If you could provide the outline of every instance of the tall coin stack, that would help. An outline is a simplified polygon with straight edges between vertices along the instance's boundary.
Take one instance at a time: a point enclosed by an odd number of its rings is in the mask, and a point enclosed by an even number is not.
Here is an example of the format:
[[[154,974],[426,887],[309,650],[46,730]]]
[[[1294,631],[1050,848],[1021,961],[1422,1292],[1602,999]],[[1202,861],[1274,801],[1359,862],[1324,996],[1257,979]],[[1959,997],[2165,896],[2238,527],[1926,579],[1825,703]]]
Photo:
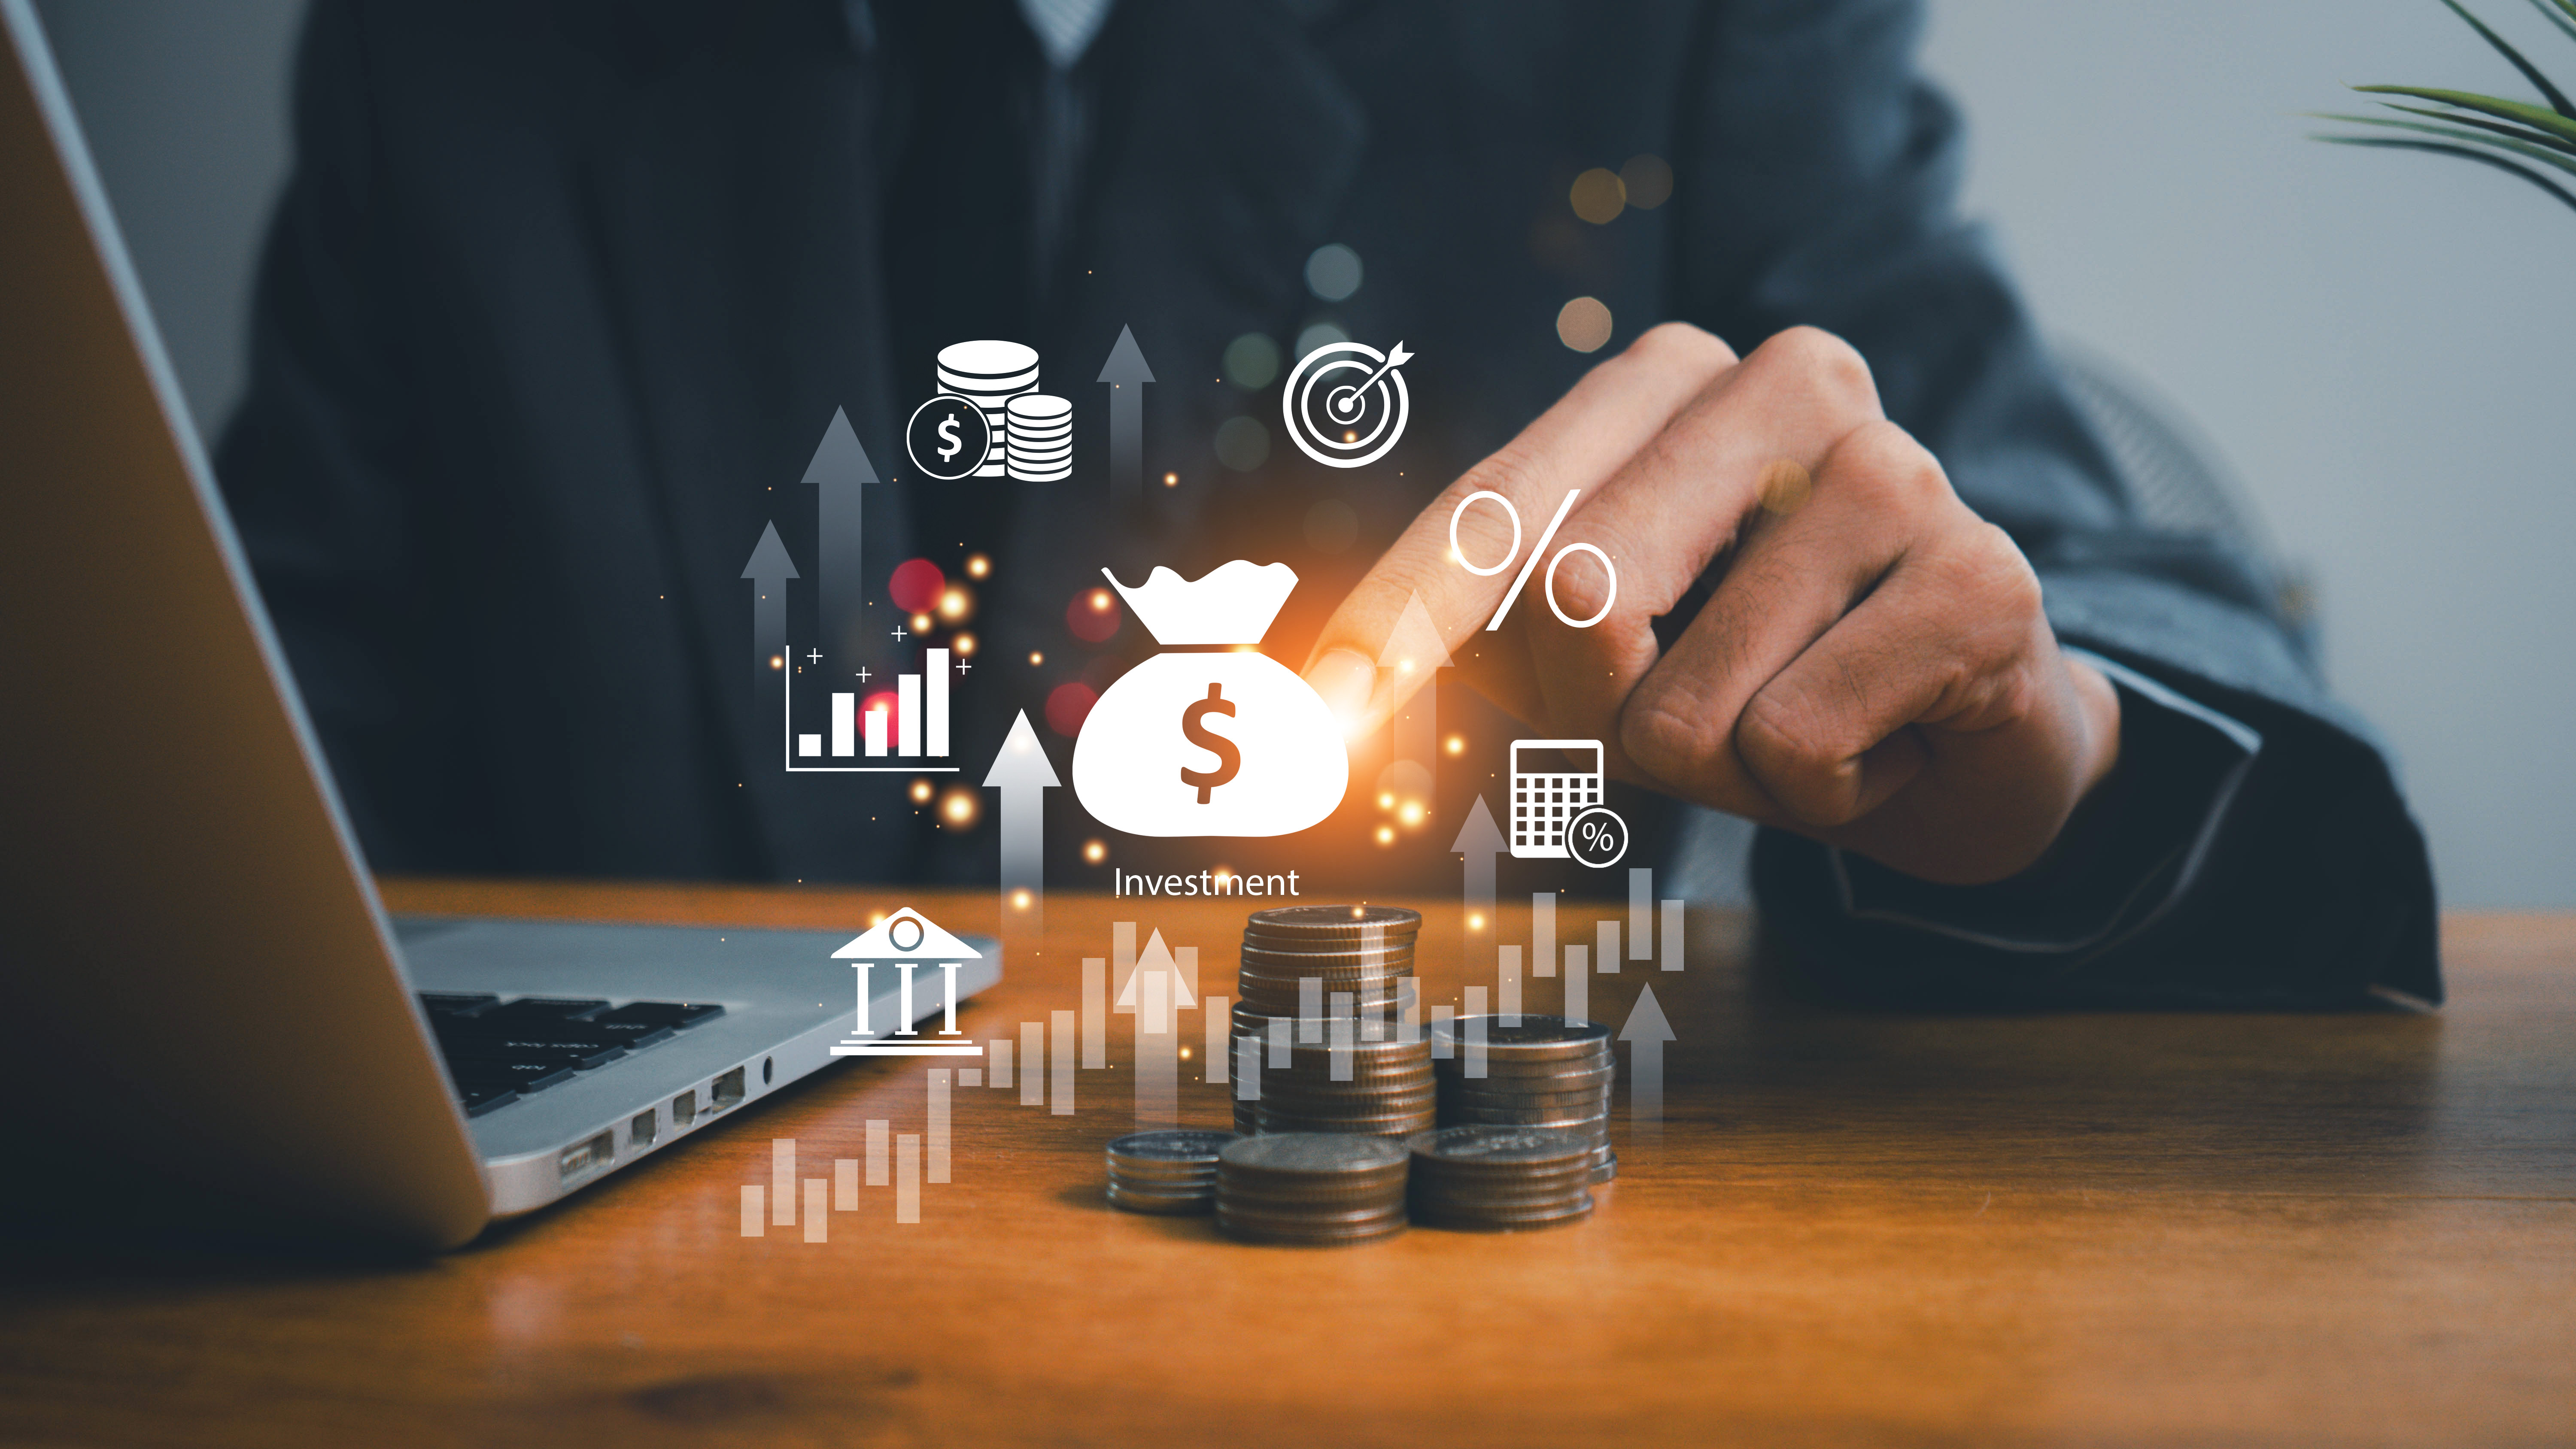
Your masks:
[[[1019,343],[999,340],[980,340],[955,343],[937,354],[937,383],[941,392],[953,394],[974,404],[984,414],[993,443],[975,477],[1005,477],[1010,449],[1006,410],[1013,397],[1037,392],[1039,381],[1039,355],[1035,350]]]
[[[1551,1129],[1463,1124],[1420,1133],[1406,1141],[1411,1155],[1408,1200],[1410,1219],[1423,1225],[1503,1231],[1556,1226],[1583,1220],[1594,1209],[1590,1188],[1593,1148],[1581,1135]]]
[[[1347,1245],[1379,1240],[1401,1232],[1406,1224],[1407,1149],[1401,1143],[1382,1137],[1342,1134],[1291,1134],[1238,1139],[1220,1152],[1215,1197],[1216,1222],[1228,1235],[1254,1242],[1312,1245]]]
[[[1591,1182],[1605,1183],[1615,1179],[1617,1159],[1607,1133],[1616,1057],[1610,1027],[1601,1023],[1569,1021],[1557,1016],[1522,1015],[1515,1026],[1503,1026],[1501,1017],[1487,1016],[1435,1023],[1431,1033],[1438,1090],[1438,1120],[1441,1126],[1486,1125],[1546,1128],[1574,1133],[1591,1147]],[[1471,1076],[1471,1049],[1482,1058],[1482,1077]],[[1473,1042],[1481,1028],[1482,1044]]]
[[[1286,1021],[1293,1040],[1287,1066],[1266,1066],[1256,1102],[1235,1101],[1237,1129],[1254,1132],[1344,1132],[1402,1136],[1436,1125],[1437,1094],[1427,1038],[1403,1030],[1420,915],[1400,907],[1302,906],[1256,912],[1246,926],[1233,1024],[1236,1034],[1259,1037],[1266,1063],[1272,1023]],[[1347,1073],[1336,1079],[1336,1059],[1347,1062]]]
[[[1066,399],[1029,392],[1011,398],[1005,409],[1008,476],[1023,482],[1050,482],[1068,479],[1072,470],[1072,404]]]
[[[1107,1198],[1112,1204],[1129,1211],[1161,1215],[1203,1214],[1211,1210],[1220,1150],[1238,1138],[1232,1133],[1197,1130],[1164,1130],[1133,1134],[1113,1140],[1106,1148]]]

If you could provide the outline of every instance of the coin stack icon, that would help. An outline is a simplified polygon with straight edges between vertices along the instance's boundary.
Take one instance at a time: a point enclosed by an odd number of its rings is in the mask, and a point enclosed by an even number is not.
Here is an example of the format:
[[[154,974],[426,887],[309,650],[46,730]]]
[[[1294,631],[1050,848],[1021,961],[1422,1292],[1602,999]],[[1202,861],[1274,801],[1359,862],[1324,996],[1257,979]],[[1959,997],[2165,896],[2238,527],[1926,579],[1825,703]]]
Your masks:
[[[1238,1137],[1231,1133],[1197,1130],[1166,1130],[1133,1134],[1113,1140],[1106,1148],[1108,1202],[1127,1211],[1161,1215],[1204,1214],[1213,1208],[1219,1153]]]
[[[1610,1027],[1601,1023],[1569,1021],[1557,1016],[1524,1015],[1508,1027],[1499,1016],[1485,1016],[1435,1023],[1431,1032],[1438,1091],[1439,1125],[1484,1125],[1547,1128],[1575,1133],[1591,1147],[1593,1183],[1605,1183],[1615,1179],[1617,1159],[1607,1132],[1616,1058]]]
[[[1577,1222],[1589,1216],[1594,1206],[1590,1189],[1594,1148],[1583,1135],[1552,1129],[1488,1125],[1459,1125],[1416,1134],[1406,1142],[1411,1157],[1407,1208],[1412,1221],[1425,1225],[1495,1231],[1541,1228]]]
[[[1237,1139],[1220,1152],[1215,1194],[1217,1225],[1232,1237],[1254,1242],[1307,1245],[1348,1245],[1381,1240],[1401,1232],[1406,1225],[1406,1190],[1409,1156],[1404,1144],[1384,1137],[1327,1133],[1278,1135]]]
[[[1066,399],[1029,392],[1012,397],[1005,408],[1006,465],[1009,477],[1023,482],[1050,482],[1068,479],[1072,470],[1072,404]]]
[[[1411,1028],[1414,985],[1412,971],[1420,915],[1400,907],[1302,906],[1256,912],[1247,921],[1233,1022],[1235,1034],[1273,1042],[1273,1023],[1286,1023],[1292,1044],[1284,1067],[1269,1055],[1257,1102],[1235,1101],[1237,1129],[1258,1132],[1348,1132],[1402,1136],[1436,1125],[1437,1092],[1427,1039]]]
[[[1010,443],[1006,409],[1014,398],[1037,393],[1039,382],[1039,355],[1034,349],[1013,341],[980,340],[955,343],[937,354],[936,374],[939,391],[965,399],[984,413],[993,443],[975,477],[999,478],[1006,475]]]

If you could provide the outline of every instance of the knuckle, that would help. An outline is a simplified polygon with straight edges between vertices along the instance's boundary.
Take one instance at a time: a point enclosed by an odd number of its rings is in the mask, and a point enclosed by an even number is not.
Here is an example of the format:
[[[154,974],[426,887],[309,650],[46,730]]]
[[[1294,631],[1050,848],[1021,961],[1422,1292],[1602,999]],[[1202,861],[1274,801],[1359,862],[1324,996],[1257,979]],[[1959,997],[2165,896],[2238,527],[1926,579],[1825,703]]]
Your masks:
[[[1851,815],[1851,792],[1844,786],[1850,758],[1837,742],[1832,704],[1805,689],[1767,688],[1747,704],[1735,732],[1736,748],[1748,767],[1783,806],[1812,825],[1831,826],[1847,823]]]
[[[1845,340],[1820,328],[1801,325],[1774,335],[1757,348],[1756,359],[1791,376],[1798,386],[1842,410],[1876,412],[1878,402],[1873,378],[1865,358]]]
[[[1734,351],[1719,337],[1691,323],[1669,320],[1650,328],[1629,345],[1627,352],[1643,361],[1660,366],[1695,366],[1703,368],[1723,367],[1737,360]]]

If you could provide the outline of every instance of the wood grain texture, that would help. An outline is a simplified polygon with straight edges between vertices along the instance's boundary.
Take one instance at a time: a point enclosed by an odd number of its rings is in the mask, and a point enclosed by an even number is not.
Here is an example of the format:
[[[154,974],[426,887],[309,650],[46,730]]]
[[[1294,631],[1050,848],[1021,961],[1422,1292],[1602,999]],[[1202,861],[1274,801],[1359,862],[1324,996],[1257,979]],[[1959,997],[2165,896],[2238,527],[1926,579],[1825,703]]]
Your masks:
[[[768,1181],[772,1137],[796,1137],[804,1176],[861,1153],[868,1118],[921,1130],[923,1067],[864,1062],[835,1069],[461,1253],[423,1264],[322,1266],[95,1251],[21,1266],[0,1296],[0,1436],[11,1442],[651,1445],[1716,1443],[2079,1444],[2545,1444],[2576,1437],[2576,917],[2454,917],[2445,938],[2455,1003],[2440,1014],[1864,1015],[1804,1005],[1769,987],[1741,918],[1695,918],[1689,969],[1596,980],[1593,1015],[1616,1023],[1648,980],[1676,1026],[1662,1141],[1621,1137],[1622,1176],[1584,1226],[1499,1238],[1422,1230],[1359,1250],[1255,1249],[1220,1240],[1207,1220],[1130,1217],[1103,1205],[1101,1145],[1131,1125],[1126,1016],[1112,1017],[1110,1070],[1081,1072],[1071,1119],[986,1088],[956,1092],[954,1184],[925,1187],[920,1224],[900,1227],[881,1187],[811,1244],[794,1228],[739,1236],[739,1187]],[[396,909],[842,928],[898,901],[880,893],[389,882]],[[1227,993],[1244,906],[1054,897],[1046,951],[960,1015],[980,1038],[1077,1006],[1078,958],[1106,954],[1114,918],[1202,947],[1204,989]],[[1458,910],[1425,904],[1426,1000],[1458,1000]],[[976,930],[992,913],[990,894],[907,898],[944,922]],[[1183,1114],[1217,1126],[1227,1104],[1185,1064]],[[1596,907],[1567,902],[1560,939],[1589,941]],[[1534,981],[1528,1010],[1553,1005],[1557,983]]]

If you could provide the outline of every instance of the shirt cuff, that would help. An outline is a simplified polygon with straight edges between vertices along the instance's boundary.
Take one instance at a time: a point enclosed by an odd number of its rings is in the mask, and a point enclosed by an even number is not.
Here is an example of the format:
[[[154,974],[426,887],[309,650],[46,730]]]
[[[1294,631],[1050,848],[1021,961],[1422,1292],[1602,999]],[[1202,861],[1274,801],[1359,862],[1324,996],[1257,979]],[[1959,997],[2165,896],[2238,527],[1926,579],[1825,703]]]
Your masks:
[[[1833,889],[1843,914],[1852,919],[1911,929],[2026,958],[2056,957],[2069,967],[2117,948],[2169,915],[2196,887],[2231,807],[2263,746],[2259,731],[2087,649],[2067,649],[2112,680],[2122,706],[2120,758],[2112,773],[2078,810],[2043,861],[2010,880],[1974,887],[1941,886],[1919,880],[1834,848],[1826,852]]]

